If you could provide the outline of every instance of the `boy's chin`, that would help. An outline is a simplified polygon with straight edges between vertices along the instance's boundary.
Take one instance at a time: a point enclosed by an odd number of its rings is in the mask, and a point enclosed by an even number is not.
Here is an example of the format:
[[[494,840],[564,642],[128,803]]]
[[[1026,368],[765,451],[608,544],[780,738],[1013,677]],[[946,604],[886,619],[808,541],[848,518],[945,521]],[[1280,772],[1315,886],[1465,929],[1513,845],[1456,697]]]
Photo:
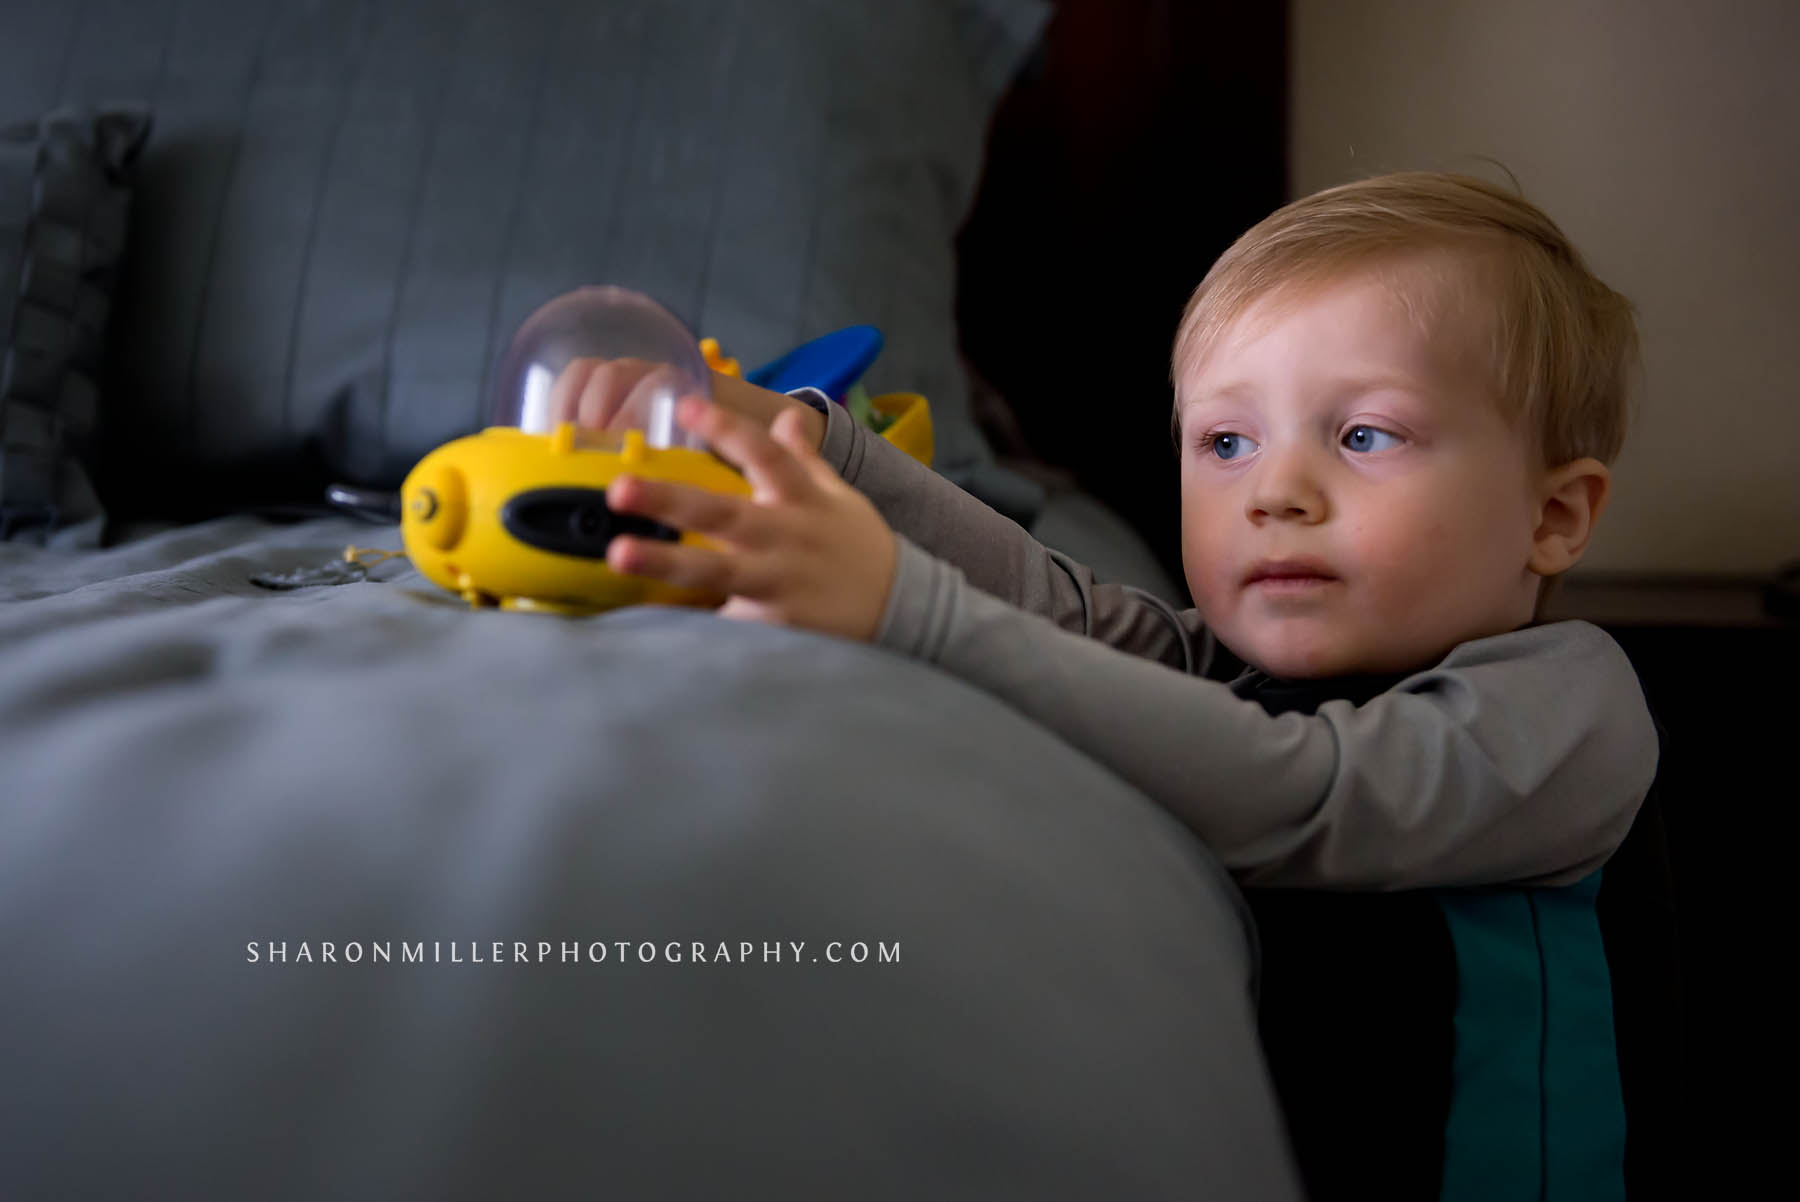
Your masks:
[[[1252,639],[1242,652],[1228,640],[1223,640],[1239,659],[1272,677],[1295,681],[1358,675],[1386,674],[1411,670],[1436,660],[1415,662],[1417,657],[1405,656],[1393,648],[1385,655],[1379,650],[1331,642],[1303,643],[1293,640],[1269,640],[1262,642]]]
[[[1261,658],[1241,657],[1249,664],[1276,679],[1297,681],[1328,678],[1361,673],[1367,669],[1349,666],[1340,667],[1333,661],[1321,661],[1310,658],[1287,658],[1277,656]]]

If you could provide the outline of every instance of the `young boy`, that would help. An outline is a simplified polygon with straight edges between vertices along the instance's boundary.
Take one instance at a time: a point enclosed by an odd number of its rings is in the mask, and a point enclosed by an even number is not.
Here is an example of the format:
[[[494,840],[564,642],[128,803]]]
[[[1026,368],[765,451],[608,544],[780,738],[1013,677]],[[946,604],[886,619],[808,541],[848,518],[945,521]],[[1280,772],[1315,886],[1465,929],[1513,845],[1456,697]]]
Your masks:
[[[713,536],[718,552],[621,537],[608,550],[611,567],[728,595],[722,613],[864,639],[942,666],[1047,725],[1183,819],[1246,887],[1261,941],[1260,1032],[1311,1197],[1622,1197],[1625,1124],[1607,967],[1594,907],[1600,868],[1622,841],[1655,777],[1659,736],[1630,661],[1607,634],[1584,622],[1540,622],[1546,589],[1581,557],[1610,495],[1609,465],[1621,449],[1637,341],[1629,303],[1594,277],[1552,221],[1521,199],[1476,178],[1411,172],[1344,185],[1288,205],[1246,233],[1201,281],[1180,324],[1172,361],[1185,573],[1196,607],[1180,612],[1134,588],[1107,583],[919,465],[816,395],[797,402],[720,377],[714,406],[687,402],[679,419],[743,469],[755,488],[749,501],[627,478],[609,488],[609,505]],[[601,421],[615,407],[600,385],[581,410]]]
[[[868,640],[939,665],[1014,705],[1115,770],[1187,822],[1245,885],[1343,889],[1574,883],[1595,871],[1621,842],[1655,774],[1658,740],[1632,665],[1609,636],[1585,622],[1535,623],[1545,585],[1580,559],[1611,492],[1607,465],[1621,448],[1636,339],[1629,304],[1593,277],[1554,225],[1535,208],[1482,180],[1415,172],[1349,184],[1291,204],[1246,233],[1202,280],[1180,325],[1173,360],[1186,576],[1196,607],[1179,613],[1139,589],[1105,583],[817,399],[800,402],[719,377],[716,405],[685,401],[680,420],[744,470],[756,490],[749,501],[625,477],[608,490],[610,506],[711,535],[719,552],[623,537],[611,543],[610,566],[729,595],[722,613]],[[1271,698],[1319,680],[1299,692],[1321,699],[1307,716]]]

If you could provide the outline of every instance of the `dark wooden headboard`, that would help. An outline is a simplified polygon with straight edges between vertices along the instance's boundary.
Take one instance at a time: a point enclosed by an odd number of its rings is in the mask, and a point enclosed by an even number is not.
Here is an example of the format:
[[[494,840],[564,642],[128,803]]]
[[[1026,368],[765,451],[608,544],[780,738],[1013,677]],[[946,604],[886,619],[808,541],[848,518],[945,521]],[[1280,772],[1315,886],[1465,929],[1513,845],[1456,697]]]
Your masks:
[[[958,315],[966,355],[975,371],[1005,399],[1025,446],[1007,446],[1005,431],[991,431],[1002,454],[1028,453],[1064,469],[1138,528],[1179,581],[1176,466],[1168,434],[1168,353],[1181,308],[1215,257],[1240,233],[1286,200],[1286,5],[1194,0],[1061,0],[1040,49],[1002,103],[992,127],[984,181],[961,237]]]

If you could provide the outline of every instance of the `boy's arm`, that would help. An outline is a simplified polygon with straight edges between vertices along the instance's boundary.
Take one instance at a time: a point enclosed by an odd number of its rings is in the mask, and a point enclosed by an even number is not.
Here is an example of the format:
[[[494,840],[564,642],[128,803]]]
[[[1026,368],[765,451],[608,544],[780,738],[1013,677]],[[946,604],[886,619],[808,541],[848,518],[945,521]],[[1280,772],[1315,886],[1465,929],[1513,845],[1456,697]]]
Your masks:
[[[872,502],[895,533],[961,569],[970,584],[1008,604],[1046,617],[1061,628],[1185,670],[1204,670],[1214,648],[1210,633],[1180,616],[1171,606],[1131,586],[1096,581],[1091,569],[1033,539],[1023,528],[854,421],[845,409],[811,390],[804,390],[821,403],[825,421],[819,448],[823,461]]]
[[[798,411],[805,434],[831,469],[866,496],[891,529],[959,565],[973,584],[1012,605],[1045,616],[1059,626],[1129,652],[1188,670],[1208,671],[1218,646],[1191,610],[1181,615],[1165,602],[1131,586],[1097,582],[1089,568],[1043,546],[1013,522],[855,422],[844,408],[813,388],[784,396],[715,370],[711,388],[713,404],[768,429],[783,412]],[[556,419],[602,428],[630,416],[647,364],[582,358],[566,367],[553,390],[552,406]]]
[[[1313,715],[1272,715],[1222,685],[1124,655],[1007,606],[971,587],[961,572],[901,538],[896,576],[875,641],[951,671],[1048,726],[1134,784],[1192,828],[1245,884],[1307,888],[1377,889],[1506,883],[1567,884],[1593,872],[1619,846],[1655,774],[1659,743],[1636,676],[1622,650],[1596,626],[1566,621],[1472,641],[1361,707],[1329,700]]]

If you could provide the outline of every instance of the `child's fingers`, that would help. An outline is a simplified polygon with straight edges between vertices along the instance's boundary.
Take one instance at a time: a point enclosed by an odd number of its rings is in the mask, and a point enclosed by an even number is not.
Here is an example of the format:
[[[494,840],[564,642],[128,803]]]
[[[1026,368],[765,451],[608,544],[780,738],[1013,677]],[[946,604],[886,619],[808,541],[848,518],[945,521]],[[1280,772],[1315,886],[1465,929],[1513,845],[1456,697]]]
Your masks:
[[[812,438],[802,411],[796,407],[785,410],[776,416],[770,427],[771,436],[791,451],[815,484],[827,485],[838,480],[838,474],[821,458]]]
[[[805,435],[805,427],[801,408],[790,407],[779,412],[769,426],[770,435],[803,456],[809,453],[816,456],[817,452]]]
[[[649,428],[655,400],[663,395],[679,395],[684,383],[678,372],[664,365],[642,365],[642,372],[631,385],[615,413],[614,422],[620,426],[636,426]],[[626,361],[635,365],[639,361]]]
[[[567,421],[587,428],[602,429],[613,423],[642,390],[646,377],[655,375],[658,365],[644,360],[625,358],[580,357],[573,360],[559,373],[551,388],[547,405],[547,420],[549,427]]]
[[[713,594],[721,598],[737,597],[751,603],[779,597],[790,582],[780,569],[779,558],[768,554],[746,554],[622,535],[614,537],[608,545],[607,565],[618,573],[660,580],[675,586]]]
[[[559,374],[552,387],[548,404],[548,420],[551,425],[564,422],[575,422],[578,416],[580,399],[587,386],[590,377],[602,361],[595,358],[579,358],[570,362]]]
[[[607,506],[615,511],[657,519],[677,528],[707,534],[738,545],[760,547],[770,542],[766,522],[761,521],[767,510],[744,497],[718,493],[691,485],[624,475],[613,480],[606,493]]]
[[[577,424],[585,428],[594,429],[605,429],[622,406],[635,373],[628,361],[600,361],[590,374],[579,400]]]
[[[713,449],[740,469],[755,488],[767,491],[782,499],[799,499],[812,493],[812,479],[788,448],[774,441],[762,425],[698,398],[686,398],[679,405],[678,420],[684,428],[701,435]]]
[[[736,566],[734,558],[728,553],[706,548],[623,535],[614,537],[608,544],[606,562],[613,571],[627,575],[657,579],[679,587],[728,596],[735,591]]]

